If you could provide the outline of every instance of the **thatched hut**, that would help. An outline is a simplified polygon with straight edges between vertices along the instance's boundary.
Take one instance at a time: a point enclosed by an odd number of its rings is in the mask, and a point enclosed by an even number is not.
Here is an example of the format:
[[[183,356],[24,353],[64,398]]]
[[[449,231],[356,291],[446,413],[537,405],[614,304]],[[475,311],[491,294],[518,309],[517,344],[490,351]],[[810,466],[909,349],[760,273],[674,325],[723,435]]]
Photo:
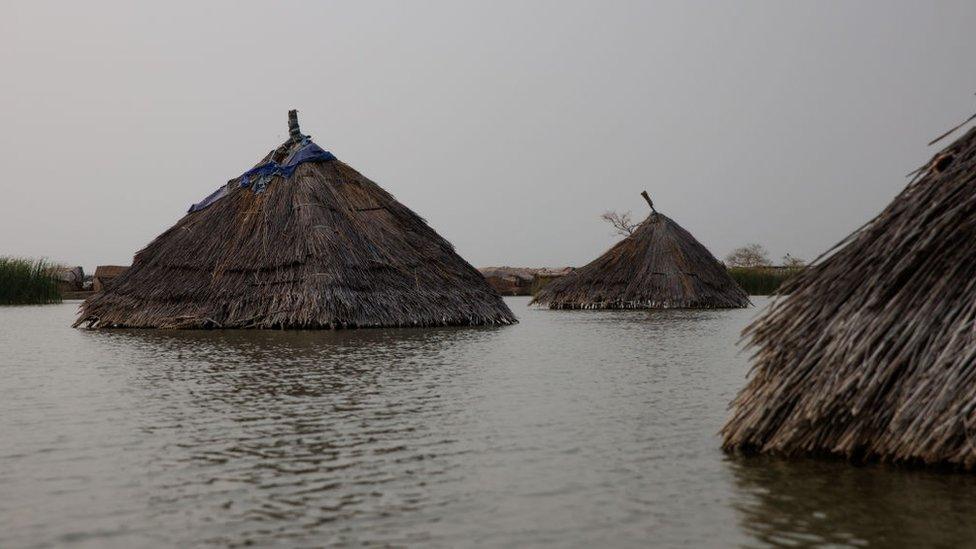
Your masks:
[[[532,302],[554,309],[650,309],[683,308],[741,308],[749,305],[748,296],[729,275],[724,265],[688,232],[667,216],[657,212],[646,191],[642,193],[652,212],[634,231],[595,260],[569,274],[551,282],[538,293]]]
[[[839,244],[835,253],[786,282],[777,301],[744,332],[756,352],[749,382],[732,403],[731,417],[722,430],[726,450],[791,455],[831,455],[858,461],[868,460],[912,464],[941,464],[972,470],[976,465],[976,245],[976,129],[972,129],[936,155],[877,217]]]
[[[517,319],[477,270],[458,255],[426,222],[373,182],[301,134],[295,111],[289,113],[290,138],[253,167],[193,206],[182,219],[135,255],[133,265],[105,290],[85,301],[75,326],[169,328],[323,328],[509,324]]]
[[[93,290],[97,292],[103,292],[108,286],[111,283],[128,269],[128,266],[106,265],[101,265],[96,267],[93,277]]]
[[[63,293],[82,291],[85,277],[83,267],[79,266],[72,267],[59,265],[55,269],[55,275],[59,292]]]

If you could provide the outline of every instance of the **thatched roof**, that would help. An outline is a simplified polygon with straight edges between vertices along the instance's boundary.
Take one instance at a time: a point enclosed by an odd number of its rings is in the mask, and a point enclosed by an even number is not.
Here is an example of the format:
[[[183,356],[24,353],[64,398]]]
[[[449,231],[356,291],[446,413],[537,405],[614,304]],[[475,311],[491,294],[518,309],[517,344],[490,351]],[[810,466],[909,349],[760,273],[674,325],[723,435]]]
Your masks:
[[[80,266],[68,267],[70,266],[59,266],[55,268],[55,276],[58,281],[66,283],[75,284],[79,286],[81,285],[85,278],[83,268]]]
[[[688,232],[668,217],[655,211],[651,203],[652,213],[633,232],[595,260],[567,275],[552,281],[531,302],[558,309],[726,308],[745,307],[749,305],[748,296],[729,275],[725,267]]]
[[[105,265],[101,265],[96,267],[93,277],[98,278],[113,278],[121,275],[130,267],[126,266]]]
[[[781,291],[784,295],[744,332],[756,350],[751,379],[732,404],[731,416],[723,431],[725,449],[785,454],[828,454],[859,460],[952,465],[972,470],[976,464],[976,208],[976,128],[936,155],[880,215],[845,240],[834,254],[788,281]]]
[[[476,269],[456,254],[451,244],[429,227],[426,222],[369,179],[321,149],[298,131],[297,117],[290,113],[291,137],[248,172],[218,189],[135,256],[132,266],[105,291],[84,302],[77,324],[93,327],[215,328],[317,328],[509,324],[516,318]]]

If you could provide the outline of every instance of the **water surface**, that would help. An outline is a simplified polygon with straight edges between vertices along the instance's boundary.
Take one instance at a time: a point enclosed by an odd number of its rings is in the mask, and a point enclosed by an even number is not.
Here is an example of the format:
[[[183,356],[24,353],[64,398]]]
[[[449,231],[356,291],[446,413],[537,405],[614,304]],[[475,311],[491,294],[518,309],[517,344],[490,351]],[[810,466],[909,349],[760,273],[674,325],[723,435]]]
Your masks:
[[[0,547],[88,546],[98,547],[368,544],[435,546],[759,546],[829,544],[834,546],[965,545],[976,541],[976,484],[970,476],[824,462],[729,458],[720,451],[718,435],[728,403],[745,379],[747,360],[735,347],[740,330],[758,311],[551,311],[526,308],[526,298],[507,299],[522,324],[498,328],[321,332],[239,332],[81,331],[68,328],[78,303],[0,309]]]

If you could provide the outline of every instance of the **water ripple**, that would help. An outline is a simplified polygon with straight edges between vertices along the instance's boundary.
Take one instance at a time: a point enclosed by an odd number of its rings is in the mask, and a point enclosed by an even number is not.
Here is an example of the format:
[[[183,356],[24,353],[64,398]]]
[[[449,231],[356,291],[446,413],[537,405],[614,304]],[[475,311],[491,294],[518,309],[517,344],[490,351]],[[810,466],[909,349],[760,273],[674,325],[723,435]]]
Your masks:
[[[523,323],[505,328],[315,332],[85,332],[67,328],[76,305],[0,308],[0,435],[0,547],[86,546],[409,545],[695,546],[856,545],[923,539],[925,532],[955,546],[975,537],[967,519],[976,509],[969,480],[877,468],[867,469],[729,460],[720,453],[716,433],[747,366],[734,347],[740,329],[756,311],[549,311],[526,309],[524,299],[511,299]]]

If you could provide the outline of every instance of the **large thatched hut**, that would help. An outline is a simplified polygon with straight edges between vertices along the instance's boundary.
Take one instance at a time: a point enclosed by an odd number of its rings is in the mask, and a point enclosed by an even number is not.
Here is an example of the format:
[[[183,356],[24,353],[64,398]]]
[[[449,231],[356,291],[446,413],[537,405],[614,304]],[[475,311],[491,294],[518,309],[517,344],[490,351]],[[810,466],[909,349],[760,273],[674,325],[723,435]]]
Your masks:
[[[748,296],[729,275],[725,267],[687,231],[670,218],[656,211],[648,195],[643,194],[651,208],[651,214],[629,235],[592,262],[548,284],[535,297],[532,302],[554,309],[644,309],[667,308],[736,308],[749,306]]]
[[[781,297],[744,332],[756,351],[750,380],[732,404],[731,416],[722,432],[726,450],[790,455],[833,455],[857,461],[871,460],[912,464],[943,464],[971,470],[976,466],[976,155],[976,129],[972,129],[931,159],[907,187],[875,218],[840,244],[835,253],[784,284]]]
[[[383,189],[301,134],[294,111],[289,113],[290,138],[251,169],[192,206],[181,220],[136,254],[132,266],[103,291],[84,302],[76,326],[162,328],[322,328],[509,324],[516,318],[480,273],[419,217]]]

